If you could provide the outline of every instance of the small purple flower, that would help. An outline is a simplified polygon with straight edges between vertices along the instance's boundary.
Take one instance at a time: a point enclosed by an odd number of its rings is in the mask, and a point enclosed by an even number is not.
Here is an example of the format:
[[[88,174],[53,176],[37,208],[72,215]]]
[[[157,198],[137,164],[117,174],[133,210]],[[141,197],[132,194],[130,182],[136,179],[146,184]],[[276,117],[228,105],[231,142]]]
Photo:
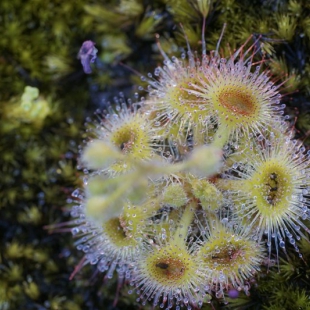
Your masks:
[[[86,74],[90,74],[92,71],[90,65],[90,63],[94,63],[95,60],[97,56],[96,56],[98,51],[95,47],[95,43],[89,40],[84,42],[83,43],[83,44],[79,51],[78,55],[78,59],[81,59],[81,63]]]
[[[231,289],[228,291],[228,295],[231,299],[235,299],[239,297],[239,291],[235,289]]]

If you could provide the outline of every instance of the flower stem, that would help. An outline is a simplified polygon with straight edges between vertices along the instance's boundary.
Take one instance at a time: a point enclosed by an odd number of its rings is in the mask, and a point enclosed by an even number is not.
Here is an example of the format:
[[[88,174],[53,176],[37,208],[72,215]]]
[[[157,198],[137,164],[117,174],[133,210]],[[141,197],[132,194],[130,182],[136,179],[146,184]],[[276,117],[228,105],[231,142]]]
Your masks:
[[[227,126],[219,125],[219,127],[214,137],[213,141],[211,145],[212,146],[220,148],[224,148],[223,147],[227,142],[229,138],[231,131]]]
[[[197,203],[195,201],[191,201],[186,207],[184,211],[180,220],[179,225],[174,234],[174,239],[177,245],[182,246],[184,245],[186,237],[187,237],[188,229],[192,222],[194,217],[195,211],[197,207]]]

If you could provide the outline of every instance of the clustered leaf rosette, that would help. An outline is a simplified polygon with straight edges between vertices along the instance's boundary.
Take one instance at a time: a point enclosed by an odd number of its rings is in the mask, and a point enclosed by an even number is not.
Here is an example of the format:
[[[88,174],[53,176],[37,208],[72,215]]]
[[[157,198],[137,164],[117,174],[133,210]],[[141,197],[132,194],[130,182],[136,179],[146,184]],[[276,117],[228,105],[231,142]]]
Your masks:
[[[86,253],[81,265],[94,264],[110,279],[116,269],[121,283],[128,283],[134,287],[143,305],[150,300],[154,306],[179,309],[184,306],[188,309],[198,308],[215,298],[223,299],[231,291],[250,293],[252,280],[260,270],[260,265],[276,260],[288,250],[287,243],[299,253],[298,241],[302,238],[307,238],[309,213],[309,155],[302,143],[293,139],[293,131],[286,125],[279,91],[280,85],[275,85],[267,69],[263,70],[264,60],[256,60],[255,43],[247,48],[249,40],[228,58],[220,56],[218,50],[206,54],[204,41],[202,54],[200,58],[188,48],[188,57],[170,59],[162,50],[165,61],[164,66],[155,69],[155,77],[146,79],[149,83],[149,96],[137,105],[121,99],[113,109],[109,108],[92,132],[92,138],[81,151],[81,163],[85,168],[84,187],[72,212],[74,220],[67,224],[73,226],[72,232],[77,238],[77,247]]]

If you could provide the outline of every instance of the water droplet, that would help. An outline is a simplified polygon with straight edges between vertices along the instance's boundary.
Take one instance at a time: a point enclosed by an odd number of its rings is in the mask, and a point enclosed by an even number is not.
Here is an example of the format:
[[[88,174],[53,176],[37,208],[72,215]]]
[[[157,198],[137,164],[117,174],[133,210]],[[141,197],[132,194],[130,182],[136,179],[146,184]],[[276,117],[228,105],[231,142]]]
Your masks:
[[[80,193],[79,189],[77,189],[73,191],[71,195],[73,195],[71,196],[77,198],[78,197]]]
[[[75,227],[71,230],[72,235],[75,235],[79,233],[79,228]]]
[[[259,140],[257,141],[261,141],[259,142],[263,141],[264,137],[261,135],[259,135],[257,139]]]

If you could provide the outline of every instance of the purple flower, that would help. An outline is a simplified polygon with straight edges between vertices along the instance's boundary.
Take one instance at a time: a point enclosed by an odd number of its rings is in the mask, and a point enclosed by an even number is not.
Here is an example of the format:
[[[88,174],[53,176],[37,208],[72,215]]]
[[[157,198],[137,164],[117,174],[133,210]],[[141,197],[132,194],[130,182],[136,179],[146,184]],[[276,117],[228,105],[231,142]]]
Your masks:
[[[231,289],[228,291],[228,295],[231,299],[235,299],[239,297],[239,291],[235,289]]]
[[[92,71],[90,65],[91,62],[92,64],[95,60],[97,56],[96,56],[98,51],[95,47],[95,43],[89,40],[90,41],[85,41],[79,51],[78,55],[78,59],[81,59],[81,63],[86,74],[90,74]]]

